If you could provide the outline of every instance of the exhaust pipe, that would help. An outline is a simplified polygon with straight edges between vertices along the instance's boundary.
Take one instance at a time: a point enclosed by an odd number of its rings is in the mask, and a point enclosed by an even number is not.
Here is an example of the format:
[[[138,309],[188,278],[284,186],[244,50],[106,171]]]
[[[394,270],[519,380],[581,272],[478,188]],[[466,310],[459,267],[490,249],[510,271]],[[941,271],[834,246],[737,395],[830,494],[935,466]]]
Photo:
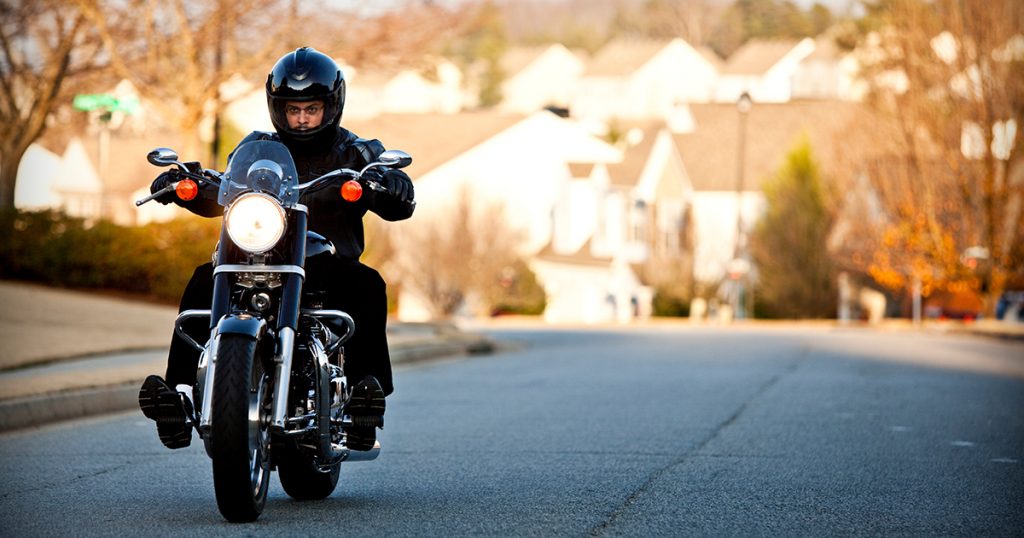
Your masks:
[[[332,443],[332,457],[341,458],[337,461],[370,461],[375,459],[379,456],[381,448],[379,441],[375,441],[373,448],[368,451],[361,451],[351,450],[339,444]]]

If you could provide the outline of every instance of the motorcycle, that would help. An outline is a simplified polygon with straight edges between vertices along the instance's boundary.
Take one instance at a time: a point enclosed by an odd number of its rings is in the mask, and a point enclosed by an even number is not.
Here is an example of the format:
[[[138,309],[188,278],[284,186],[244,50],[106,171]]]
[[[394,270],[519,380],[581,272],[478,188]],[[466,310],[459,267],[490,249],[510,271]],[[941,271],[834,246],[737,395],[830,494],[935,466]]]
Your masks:
[[[300,193],[343,180],[339,196],[348,203],[361,199],[365,188],[380,191],[385,187],[363,175],[372,168],[403,168],[413,161],[407,153],[391,149],[360,170],[339,169],[301,184],[290,151],[280,142],[262,140],[247,142],[237,148],[224,173],[180,162],[174,150],[159,147],[148,154],[149,163],[163,167],[176,166],[182,179],[136,202],[139,206],[172,191],[182,200],[193,200],[208,182],[219,188],[217,202],[226,209],[215,257],[213,292],[210,310],[183,310],[175,321],[175,332],[201,353],[193,394],[194,410],[190,419],[211,458],[217,505],[223,517],[232,522],[255,521],[264,510],[271,471],[277,469],[284,492],[296,499],[322,499],[335,491],[341,462],[374,460],[380,453],[379,441],[368,452],[347,447],[345,428],[383,426],[363,418],[343,413],[352,393],[344,372],[344,344],[356,331],[354,320],[343,311],[323,309],[320,291],[303,288],[306,260],[335,251],[329,240],[307,229],[307,208],[299,203]],[[209,318],[210,338],[202,345],[181,329],[184,321],[196,318]]]

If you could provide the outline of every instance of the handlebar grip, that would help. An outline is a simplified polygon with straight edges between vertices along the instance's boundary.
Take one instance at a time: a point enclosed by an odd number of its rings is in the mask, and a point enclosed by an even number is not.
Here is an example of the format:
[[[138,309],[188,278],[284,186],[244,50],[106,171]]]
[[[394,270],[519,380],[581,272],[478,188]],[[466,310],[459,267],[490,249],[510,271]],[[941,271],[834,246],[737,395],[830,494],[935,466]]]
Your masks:
[[[136,206],[138,207],[154,199],[175,189],[177,183],[172,183],[157,191],[153,193],[148,196],[136,201]]]

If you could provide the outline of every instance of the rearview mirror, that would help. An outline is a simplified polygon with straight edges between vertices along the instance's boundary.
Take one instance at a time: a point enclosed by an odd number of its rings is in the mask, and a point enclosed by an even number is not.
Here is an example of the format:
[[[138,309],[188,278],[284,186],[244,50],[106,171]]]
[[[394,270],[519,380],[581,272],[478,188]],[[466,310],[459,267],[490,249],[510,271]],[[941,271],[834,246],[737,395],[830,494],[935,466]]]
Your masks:
[[[412,162],[412,157],[404,151],[396,150],[387,150],[380,155],[378,159],[379,162],[389,167],[399,169],[409,166]]]
[[[169,148],[156,148],[147,155],[148,162],[157,166],[168,166],[178,163],[179,157],[175,151]]]

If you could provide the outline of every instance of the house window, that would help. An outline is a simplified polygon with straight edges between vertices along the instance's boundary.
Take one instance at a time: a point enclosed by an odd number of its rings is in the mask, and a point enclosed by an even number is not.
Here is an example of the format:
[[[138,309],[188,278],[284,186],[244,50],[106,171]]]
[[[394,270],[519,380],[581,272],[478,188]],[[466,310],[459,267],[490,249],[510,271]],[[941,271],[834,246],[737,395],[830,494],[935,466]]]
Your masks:
[[[681,236],[684,232],[683,205],[680,201],[672,200],[660,201],[657,207],[656,218],[657,223],[656,246],[659,254],[675,255],[679,253],[682,245]]]
[[[648,209],[646,203],[642,200],[636,200],[633,208],[631,221],[631,235],[630,240],[634,242],[641,243],[646,242],[647,234]]]

